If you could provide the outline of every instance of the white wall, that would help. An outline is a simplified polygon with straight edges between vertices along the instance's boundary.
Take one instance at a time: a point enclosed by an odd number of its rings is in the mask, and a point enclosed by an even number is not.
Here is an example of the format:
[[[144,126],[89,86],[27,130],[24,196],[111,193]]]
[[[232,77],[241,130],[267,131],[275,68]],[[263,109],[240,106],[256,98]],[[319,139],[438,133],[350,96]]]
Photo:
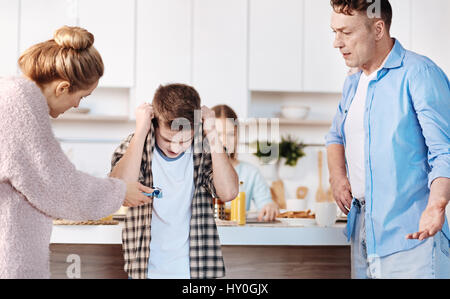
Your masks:
[[[0,52],[0,76],[15,75],[17,71],[17,60],[19,53],[19,25],[19,0],[0,0],[0,38],[2,46]]]

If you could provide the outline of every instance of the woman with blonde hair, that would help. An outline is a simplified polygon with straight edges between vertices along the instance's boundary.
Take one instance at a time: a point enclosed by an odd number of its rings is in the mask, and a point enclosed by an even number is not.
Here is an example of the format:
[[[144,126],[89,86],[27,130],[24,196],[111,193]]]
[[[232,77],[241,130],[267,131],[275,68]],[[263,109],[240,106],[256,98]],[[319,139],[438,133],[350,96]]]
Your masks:
[[[251,202],[253,201],[259,211],[258,218],[259,221],[273,221],[279,213],[279,209],[276,203],[272,200],[271,196],[270,189],[262,175],[257,167],[249,163],[239,161],[237,157],[238,131],[239,124],[237,115],[232,108],[226,105],[218,105],[212,108],[215,114],[216,120],[216,127],[220,138],[230,157],[231,162],[237,173],[240,181],[244,181],[244,190],[246,194],[246,210],[250,210]]]
[[[81,99],[89,95],[97,86],[98,82],[104,71],[103,63],[100,55],[93,46],[94,36],[83,28],[64,26],[56,31],[53,39],[32,46],[21,55],[18,62],[23,74],[23,77],[14,77],[0,78],[0,130],[1,134],[0,153],[0,278],[49,278],[49,246],[52,228],[52,218],[61,218],[75,220],[99,219],[118,210],[122,204],[126,206],[134,206],[149,203],[151,199],[141,193],[154,191],[136,182],[126,182],[111,178],[100,179],[78,171],[65,155],[53,134],[49,116],[55,118],[72,107],[77,107]]]

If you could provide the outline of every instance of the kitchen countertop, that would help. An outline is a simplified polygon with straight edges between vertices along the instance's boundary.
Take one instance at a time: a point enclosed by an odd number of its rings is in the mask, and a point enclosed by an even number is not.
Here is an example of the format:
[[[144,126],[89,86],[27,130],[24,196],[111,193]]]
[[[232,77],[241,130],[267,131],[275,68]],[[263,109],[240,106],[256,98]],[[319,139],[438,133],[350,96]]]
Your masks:
[[[308,246],[349,246],[343,233],[346,223],[338,223],[330,227],[320,227],[315,225],[306,227],[294,226],[288,226],[285,224],[248,224],[244,226],[218,226],[219,237],[222,245],[265,245]],[[121,235],[123,223],[116,225],[54,225],[50,243],[69,244],[121,244]]]

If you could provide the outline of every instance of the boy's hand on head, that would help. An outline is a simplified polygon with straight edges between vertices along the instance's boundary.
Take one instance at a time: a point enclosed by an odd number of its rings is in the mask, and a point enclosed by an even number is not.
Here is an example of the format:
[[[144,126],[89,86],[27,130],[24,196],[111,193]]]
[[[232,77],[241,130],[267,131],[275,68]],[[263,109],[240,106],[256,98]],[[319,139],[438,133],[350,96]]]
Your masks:
[[[149,130],[150,130],[151,125],[151,121],[154,117],[154,112],[152,104],[148,103],[143,103],[137,107],[135,111],[136,117],[136,134],[141,134],[145,136],[147,135]]]
[[[215,116],[215,112],[207,107],[206,106],[202,106],[201,109],[203,126],[203,130],[207,137],[210,133],[212,133],[216,130],[215,123],[216,118]]]

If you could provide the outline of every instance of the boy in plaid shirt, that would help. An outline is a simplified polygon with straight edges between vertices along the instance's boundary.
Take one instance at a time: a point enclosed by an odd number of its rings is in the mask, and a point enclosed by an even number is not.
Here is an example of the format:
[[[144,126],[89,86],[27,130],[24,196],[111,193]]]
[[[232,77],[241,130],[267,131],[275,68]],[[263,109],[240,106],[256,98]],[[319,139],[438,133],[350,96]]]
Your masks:
[[[156,198],[149,203],[128,209],[122,236],[125,264],[125,270],[131,278],[216,278],[225,276],[225,269],[219,239],[212,208],[212,198],[217,197],[224,201],[230,201],[238,195],[238,178],[221,143],[215,128],[215,113],[205,106],[201,107],[199,95],[194,88],[181,84],[170,84],[157,88],[152,104],[145,103],[136,108],[136,131],[127,138],[116,150],[113,156],[111,176],[130,182],[138,181],[147,186],[156,186],[162,189],[162,198]]]

